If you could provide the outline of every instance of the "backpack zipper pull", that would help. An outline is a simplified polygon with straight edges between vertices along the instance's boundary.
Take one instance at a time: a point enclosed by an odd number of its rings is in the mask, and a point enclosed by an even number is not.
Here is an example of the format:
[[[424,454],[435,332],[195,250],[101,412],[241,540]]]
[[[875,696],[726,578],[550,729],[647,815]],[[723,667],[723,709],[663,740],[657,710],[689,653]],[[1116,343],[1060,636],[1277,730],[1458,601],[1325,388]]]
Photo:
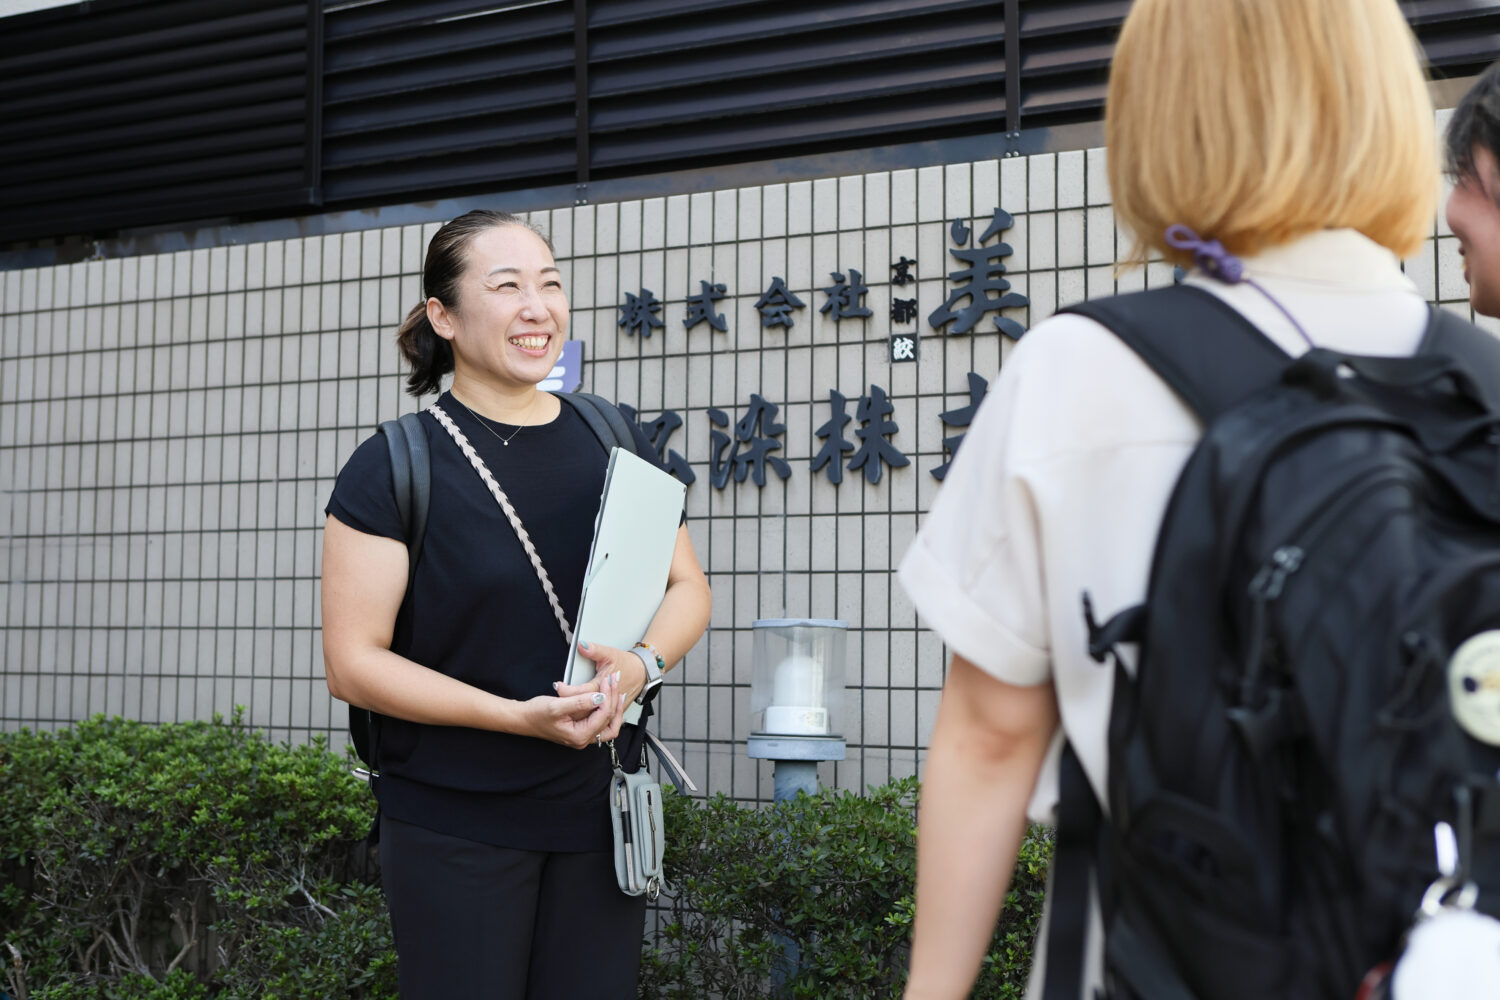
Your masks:
[[[1288,578],[1299,570],[1305,557],[1305,551],[1298,546],[1290,545],[1277,548],[1272,554],[1269,562],[1263,565],[1251,582],[1249,592],[1252,598],[1267,601],[1275,600],[1280,597]]]
[[[1253,603],[1251,645],[1240,687],[1240,705],[1255,708],[1260,700],[1260,683],[1263,670],[1267,605],[1281,596],[1288,578],[1299,570],[1305,557],[1305,551],[1299,546],[1290,545],[1277,548],[1256,573],[1248,588]]]

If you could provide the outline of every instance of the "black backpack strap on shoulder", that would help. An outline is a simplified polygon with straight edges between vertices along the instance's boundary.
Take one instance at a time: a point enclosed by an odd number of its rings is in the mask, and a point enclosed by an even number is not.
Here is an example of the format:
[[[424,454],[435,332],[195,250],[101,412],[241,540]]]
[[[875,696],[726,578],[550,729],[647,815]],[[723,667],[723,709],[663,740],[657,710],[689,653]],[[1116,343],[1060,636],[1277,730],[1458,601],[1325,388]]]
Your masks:
[[[1070,741],[1064,741],[1059,769],[1059,796],[1050,899],[1050,910],[1042,1000],[1080,1000],[1086,957],[1091,891],[1102,822],[1102,811]]]
[[[386,438],[392,468],[393,484],[398,511],[402,519],[407,540],[409,571],[405,598],[409,601],[414,584],[416,567],[424,539],[431,493],[430,478],[430,454],[427,434],[418,414],[404,414],[399,420],[382,422],[380,430]]]
[[[1439,307],[1433,307],[1429,325],[1417,353],[1432,355],[1446,355],[1459,363],[1471,377],[1483,393],[1492,412],[1500,411],[1500,340],[1469,322]]]
[[[409,599],[414,583],[416,566],[425,537],[431,493],[430,449],[426,430],[418,414],[410,413],[402,416],[397,423],[404,429],[409,461],[411,497],[411,512],[407,522],[409,569],[407,595]]]
[[[624,416],[617,407],[601,397],[590,393],[575,392],[554,394],[560,401],[572,407],[585,422],[607,453],[616,445],[633,454],[638,454],[637,443]]]
[[[431,493],[430,453],[427,433],[418,415],[413,413],[380,424],[379,431],[385,436],[392,469],[392,483],[398,512],[402,520],[407,541],[408,559],[408,580],[399,616],[409,616],[417,566],[425,536]],[[350,705],[350,730],[358,757],[374,771],[378,773],[379,715]],[[398,623],[397,635],[403,631]]]
[[[1236,310],[1211,292],[1187,284],[1080,302],[1058,311],[1090,317],[1116,334],[1207,423],[1257,391],[1273,383],[1293,359]]]

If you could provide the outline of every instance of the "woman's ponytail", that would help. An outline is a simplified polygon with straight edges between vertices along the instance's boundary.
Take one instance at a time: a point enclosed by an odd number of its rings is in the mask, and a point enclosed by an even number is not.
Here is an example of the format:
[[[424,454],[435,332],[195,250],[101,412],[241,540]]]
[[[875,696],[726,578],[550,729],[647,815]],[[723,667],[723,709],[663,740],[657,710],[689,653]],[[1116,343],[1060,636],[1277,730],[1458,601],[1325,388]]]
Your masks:
[[[436,333],[427,315],[425,299],[409,311],[399,328],[397,336],[398,346],[411,371],[407,381],[407,390],[410,395],[418,397],[439,391],[442,377],[455,369],[451,344]]]

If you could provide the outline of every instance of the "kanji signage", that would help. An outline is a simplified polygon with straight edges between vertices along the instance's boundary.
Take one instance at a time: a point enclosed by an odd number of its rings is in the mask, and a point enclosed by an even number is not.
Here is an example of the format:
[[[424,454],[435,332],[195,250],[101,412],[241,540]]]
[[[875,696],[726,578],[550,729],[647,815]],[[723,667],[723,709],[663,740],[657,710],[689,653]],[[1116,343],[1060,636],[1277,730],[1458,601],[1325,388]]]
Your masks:
[[[862,275],[857,269],[850,269],[848,280],[841,272],[833,272],[830,276],[834,279],[835,285],[822,289],[829,297],[819,311],[836,321],[846,318],[867,318],[873,315],[872,311],[863,305],[863,299],[869,290],[862,282]]]
[[[1012,340],[1024,335],[1025,327],[1003,311],[1030,305],[1028,297],[1012,289],[1005,262],[1014,249],[1000,237],[1015,225],[1013,217],[998,205],[981,233],[959,218],[949,223],[950,253],[960,266],[946,274],[945,300],[927,315],[927,324],[940,334],[963,335],[991,327]],[[828,417],[813,434],[821,443],[809,461],[810,472],[825,474],[831,484],[841,485],[845,471],[862,473],[869,484],[879,484],[886,469],[900,469],[912,464],[896,441],[901,429],[895,419],[896,404],[880,385],[872,384],[857,400],[834,389],[828,390]],[[851,267],[828,272],[833,283],[821,287],[824,299],[818,311],[834,323],[852,321],[862,325],[865,340],[885,341],[890,364],[920,363],[922,357],[916,268],[918,261],[903,254],[890,262],[888,327],[870,331],[876,312],[865,302],[870,290],[860,269]],[[792,475],[792,466],[781,454],[786,425],[777,421],[780,406],[753,392],[744,413],[735,421],[723,409],[709,408],[709,484],[718,489],[748,480],[764,488],[769,472],[784,481]],[[728,332],[728,321],[717,305],[731,294],[725,284],[697,278],[697,290],[683,296],[682,328],[688,332],[706,324],[711,331]],[[697,478],[684,456],[667,446],[671,435],[684,426],[683,416],[669,409],[647,422],[626,406],[626,413],[638,422],[666,468],[686,484]],[[807,305],[780,275],[772,277],[754,303],[763,330],[779,326],[790,335],[798,312]],[[938,414],[946,430],[942,445],[949,460],[930,472],[942,481],[989,386],[984,377],[968,373],[969,404]],[[626,335],[648,336],[665,325],[660,316],[664,306],[648,288],[625,294],[617,326]]]
[[[842,483],[844,471],[862,472],[871,485],[880,483],[885,468],[905,468],[911,461],[891,439],[901,431],[894,419],[895,406],[882,386],[871,384],[850,414],[849,398],[835,389],[828,391],[828,419],[813,432],[823,443],[809,461],[810,472],[823,472],[834,486]],[[766,486],[768,469],[784,481],[792,475],[792,465],[773,453],[781,450],[786,426],[776,420],[780,407],[754,392],[744,413],[731,427],[730,415],[715,407],[705,411],[710,423],[709,483],[717,489],[724,489],[732,478],[736,483],[752,480],[759,487]],[[668,411],[649,421],[642,421],[634,408],[620,404],[627,417],[638,422],[669,473],[690,485],[697,477],[684,457],[668,447],[668,439],[685,422],[678,412]],[[968,375],[969,405],[939,414],[946,427],[967,427],[988,389],[988,381],[972,371]],[[934,477],[942,481],[964,435],[958,434],[942,440],[951,461],[931,471]],[[857,423],[852,440],[845,434],[851,423]]]
[[[1010,214],[997,206],[990,224],[972,247],[963,246],[969,242],[970,230],[959,218],[950,224],[950,236],[956,245],[949,252],[968,267],[949,272],[948,279],[954,283],[943,305],[929,315],[929,324],[937,331],[950,324],[949,335],[970,333],[981,318],[1002,309],[1029,305],[1029,298],[1011,290],[1003,260],[1014,252],[1004,241],[984,247],[984,242],[1014,225]],[[1013,319],[997,315],[993,319],[995,327],[1008,338],[1019,339],[1025,329]]]
[[[993,326],[1007,337],[1018,339],[1025,329],[1016,319],[998,314],[1003,310],[1030,305],[1028,297],[1012,290],[1004,261],[1014,250],[1004,241],[987,243],[1014,226],[1013,216],[997,205],[987,226],[970,247],[971,229],[962,219],[953,219],[949,227],[952,254],[964,267],[948,272],[949,287],[943,304],[929,314],[928,323],[935,330],[954,335],[972,333],[983,318],[992,314]],[[826,298],[818,311],[834,322],[871,320],[875,313],[864,301],[870,290],[858,268],[828,272],[833,283],[821,289]],[[795,326],[795,312],[807,307],[782,276],[774,276],[754,303],[762,329],[777,327],[789,331]],[[686,331],[705,323],[714,331],[729,332],[726,318],[714,305],[729,295],[725,284],[698,279],[699,291],[685,296],[683,322]],[[627,335],[647,336],[665,325],[659,317],[663,305],[649,289],[641,288],[638,294],[626,292],[617,325]],[[916,283],[916,260],[903,254],[891,262],[889,322],[900,326],[917,322],[918,298],[894,292]],[[894,363],[920,360],[916,332],[896,337],[896,330],[881,335],[890,337],[890,360]]]
[[[768,402],[758,394],[751,394],[751,404],[745,415],[735,425],[733,438],[716,429],[711,431],[710,481],[720,490],[725,486],[732,470],[735,482],[743,482],[748,474],[758,486],[765,486],[767,465],[783,480],[789,478],[792,469],[783,459],[769,454],[783,447],[777,439],[785,430],[785,426],[774,422],[779,406]],[[717,429],[730,426],[728,416],[719,409],[709,409],[706,414]],[[734,449],[725,454],[731,444]]]
[[[665,324],[654,315],[661,310],[661,304],[650,290],[641,288],[639,296],[626,292],[626,302],[621,308],[621,316],[616,326],[626,329],[626,334],[637,333],[644,337],[649,337],[654,328],[661,328]]]
[[[970,402],[968,406],[944,412],[939,415],[939,419],[949,427],[967,428],[988,391],[988,381],[971,371],[967,376]],[[960,434],[944,438],[943,443],[945,449],[949,454],[949,461],[932,470],[932,475],[940,481],[944,479],[965,435]]]
[[[686,329],[690,329],[702,322],[708,322],[713,329],[722,332],[727,332],[724,314],[714,312],[713,303],[725,297],[725,286],[721,284],[711,284],[706,281],[700,281],[701,290],[698,295],[688,297],[687,302],[688,307],[687,314],[683,322]]]
[[[618,408],[631,420],[635,421],[641,426],[667,472],[675,476],[686,485],[690,485],[696,481],[696,475],[685,458],[674,450],[669,449],[667,443],[672,433],[683,425],[683,418],[674,411],[666,411],[652,421],[641,421],[636,410],[628,405],[621,403]]]
[[[804,303],[788,289],[783,279],[776,275],[771,285],[756,302],[755,307],[760,312],[762,329],[778,325],[787,328],[793,327],[792,309],[804,309]]]

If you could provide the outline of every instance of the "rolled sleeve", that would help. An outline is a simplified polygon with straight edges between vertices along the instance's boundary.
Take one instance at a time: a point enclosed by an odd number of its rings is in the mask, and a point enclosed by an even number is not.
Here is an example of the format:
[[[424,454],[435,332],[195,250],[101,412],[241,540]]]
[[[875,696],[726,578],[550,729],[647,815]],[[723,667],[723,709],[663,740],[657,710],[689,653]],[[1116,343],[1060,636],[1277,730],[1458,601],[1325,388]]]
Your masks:
[[[900,565],[899,579],[927,627],[941,636],[954,651],[996,679],[1018,686],[1032,686],[1049,681],[1051,674],[1051,653],[1024,640],[996,616],[984,600],[962,585],[955,572],[930,546],[926,536],[919,534]]]

